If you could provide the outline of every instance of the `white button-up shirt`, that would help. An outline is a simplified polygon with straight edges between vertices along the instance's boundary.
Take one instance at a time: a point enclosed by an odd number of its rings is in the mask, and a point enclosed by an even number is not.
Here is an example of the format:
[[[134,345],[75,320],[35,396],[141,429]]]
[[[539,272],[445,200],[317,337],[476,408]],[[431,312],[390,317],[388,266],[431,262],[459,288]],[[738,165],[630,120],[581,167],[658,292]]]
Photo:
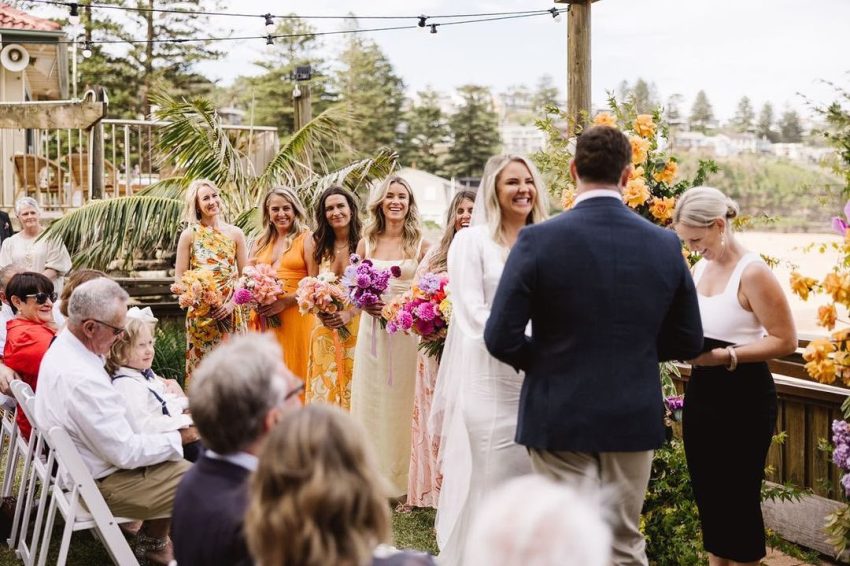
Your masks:
[[[131,425],[136,432],[165,432],[174,431],[192,425],[192,419],[190,415],[182,413],[188,406],[188,399],[166,392],[164,383],[157,377],[149,380],[138,370],[127,367],[120,367],[113,377],[112,385],[123,395]],[[157,396],[164,402],[169,415],[163,414],[162,405]]]
[[[128,418],[124,398],[113,386],[100,357],[86,348],[67,328],[58,335],[42,360],[35,399],[35,413],[44,427],[62,426],[69,434],[95,480],[103,478],[120,469],[130,469],[181,459],[183,455],[181,439],[179,432],[157,433],[135,433]]]
[[[7,322],[15,318],[15,314],[12,310],[11,306],[4,302],[0,303],[0,358],[2,358],[7,336]]]

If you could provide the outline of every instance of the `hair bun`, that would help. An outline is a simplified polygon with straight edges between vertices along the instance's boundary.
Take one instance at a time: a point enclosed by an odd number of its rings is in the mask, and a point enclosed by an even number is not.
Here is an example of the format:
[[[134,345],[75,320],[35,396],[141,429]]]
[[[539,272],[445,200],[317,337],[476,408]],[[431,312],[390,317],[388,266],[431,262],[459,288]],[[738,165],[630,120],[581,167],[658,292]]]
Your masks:
[[[726,198],[726,204],[727,208],[726,217],[728,219],[733,219],[737,217],[740,211],[739,206],[735,201],[730,198]]]

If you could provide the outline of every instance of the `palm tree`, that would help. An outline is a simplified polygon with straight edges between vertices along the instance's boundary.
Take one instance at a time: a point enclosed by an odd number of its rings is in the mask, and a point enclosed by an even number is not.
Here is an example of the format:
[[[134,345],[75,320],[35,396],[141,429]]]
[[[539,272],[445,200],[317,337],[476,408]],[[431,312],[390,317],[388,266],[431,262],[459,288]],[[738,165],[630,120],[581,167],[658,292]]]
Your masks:
[[[259,228],[259,207],[267,189],[277,185],[293,186],[309,208],[319,193],[337,183],[355,192],[390,174],[396,167],[396,154],[385,147],[373,156],[328,172],[331,150],[340,146],[340,126],[349,119],[340,106],[330,108],[281,141],[281,148],[262,171],[255,172],[245,152],[237,146],[225,130],[211,102],[203,97],[178,100],[161,93],[151,97],[158,108],[154,116],[168,123],[162,127],[158,146],[162,155],[161,162],[171,164],[183,172],[182,176],[163,179],[130,196],[94,201],[65,215],[46,230],[42,237],[61,239],[74,259],[74,265],[103,269],[116,258],[129,263],[135,252],[147,252],[158,249],[174,250],[180,230],[184,192],[192,180],[203,178],[212,180],[221,189],[222,197],[236,222],[251,237]],[[315,173],[311,163],[318,163],[324,174]]]

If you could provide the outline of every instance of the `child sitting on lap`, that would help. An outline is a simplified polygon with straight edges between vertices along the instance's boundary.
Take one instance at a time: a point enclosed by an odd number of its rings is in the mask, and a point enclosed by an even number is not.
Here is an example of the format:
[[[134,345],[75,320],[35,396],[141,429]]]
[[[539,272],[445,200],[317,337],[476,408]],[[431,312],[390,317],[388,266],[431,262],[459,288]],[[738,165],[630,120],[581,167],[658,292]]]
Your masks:
[[[154,357],[154,328],[157,320],[152,314],[149,307],[144,309],[133,307],[128,310],[125,331],[112,347],[107,359],[106,368],[112,378],[114,386],[125,398],[129,420],[137,432],[168,432],[192,426],[192,420],[188,412],[188,400],[179,385],[172,380],[166,380],[154,374],[151,368]],[[203,449],[200,442],[196,441],[183,446],[185,459],[194,462],[201,454]]]

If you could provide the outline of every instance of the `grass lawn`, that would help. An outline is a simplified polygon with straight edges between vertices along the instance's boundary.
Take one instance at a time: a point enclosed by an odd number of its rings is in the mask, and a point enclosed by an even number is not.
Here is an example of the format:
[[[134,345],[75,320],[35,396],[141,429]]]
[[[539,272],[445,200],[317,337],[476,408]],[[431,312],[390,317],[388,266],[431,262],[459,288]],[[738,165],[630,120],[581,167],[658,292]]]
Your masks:
[[[393,512],[394,543],[397,547],[423,550],[433,553],[437,552],[433,526],[434,522],[435,511],[431,509],[418,509],[413,511],[404,513]],[[91,566],[112,565],[111,561],[100,543],[91,532],[84,531],[73,534],[67,565],[72,566]],[[61,517],[59,517],[51,542],[51,551],[48,564],[55,564],[62,531]],[[0,566],[13,566],[22,564],[15,557],[14,553],[4,543],[0,547]]]

